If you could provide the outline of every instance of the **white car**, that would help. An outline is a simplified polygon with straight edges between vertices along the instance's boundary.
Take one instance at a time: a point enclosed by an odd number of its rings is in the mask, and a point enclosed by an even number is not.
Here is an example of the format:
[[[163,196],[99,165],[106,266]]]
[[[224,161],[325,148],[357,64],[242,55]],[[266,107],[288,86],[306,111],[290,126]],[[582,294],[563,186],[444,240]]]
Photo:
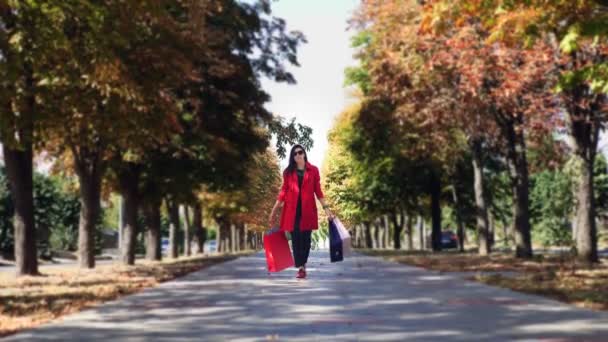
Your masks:
[[[167,238],[162,238],[161,241],[161,253],[163,254],[167,254],[169,249],[169,239]]]
[[[204,245],[204,252],[209,253],[218,251],[217,250],[217,244],[216,240],[209,240],[211,241],[206,241]]]

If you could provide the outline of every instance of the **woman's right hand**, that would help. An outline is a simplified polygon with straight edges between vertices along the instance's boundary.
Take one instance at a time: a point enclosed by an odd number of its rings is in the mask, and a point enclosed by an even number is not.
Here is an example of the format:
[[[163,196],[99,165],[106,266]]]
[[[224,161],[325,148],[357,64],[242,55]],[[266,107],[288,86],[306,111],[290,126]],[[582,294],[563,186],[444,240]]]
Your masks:
[[[278,199],[275,203],[275,204],[272,209],[268,219],[269,228],[273,228],[273,227],[275,220],[275,216],[276,212],[278,209],[283,203],[282,201],[278,201]]]

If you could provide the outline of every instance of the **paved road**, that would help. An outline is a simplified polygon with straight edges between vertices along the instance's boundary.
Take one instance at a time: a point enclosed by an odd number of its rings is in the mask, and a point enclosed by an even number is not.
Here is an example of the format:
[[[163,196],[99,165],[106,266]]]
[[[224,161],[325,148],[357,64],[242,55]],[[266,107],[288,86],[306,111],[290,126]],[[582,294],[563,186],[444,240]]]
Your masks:
[[[26,333],[9,337],[6,341],[261,341],[269,340],[320,341],[401,341],[408,340],[431,341],[499,341],[518,340],[541,341],[608,341],[608,314],[579,309],[553,301],[465,281],[458,276],[445,275],[358,255],[342,263],[329,264],[326,251],[315,251],[311,257],[308,280],[296,280],[294,270],[267,275],[263,253],[221,264],[135,295],[91,309]]]

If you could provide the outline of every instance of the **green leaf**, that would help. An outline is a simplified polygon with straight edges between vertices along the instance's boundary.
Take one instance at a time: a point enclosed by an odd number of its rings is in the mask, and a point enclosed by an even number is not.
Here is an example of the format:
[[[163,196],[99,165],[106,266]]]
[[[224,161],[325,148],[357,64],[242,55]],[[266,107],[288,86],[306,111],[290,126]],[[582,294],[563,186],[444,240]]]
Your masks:
[[[578,44],[577,42],[580,36],[580,27],[575,25],[571,27],[567,34],[563,37],[560,43],[560,49],[565,53],[570,54],[578,49]]]

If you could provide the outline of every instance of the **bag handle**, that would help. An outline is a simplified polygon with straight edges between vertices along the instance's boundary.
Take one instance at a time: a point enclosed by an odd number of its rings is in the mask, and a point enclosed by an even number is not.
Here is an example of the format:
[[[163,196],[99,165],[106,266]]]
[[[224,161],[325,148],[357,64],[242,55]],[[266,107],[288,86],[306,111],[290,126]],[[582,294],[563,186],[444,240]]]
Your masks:
[[[272,234],[280,231],[280,228],[278,227],[272,227],[272,228],[266,231],[265,234],[266,235],[270,235]]]

